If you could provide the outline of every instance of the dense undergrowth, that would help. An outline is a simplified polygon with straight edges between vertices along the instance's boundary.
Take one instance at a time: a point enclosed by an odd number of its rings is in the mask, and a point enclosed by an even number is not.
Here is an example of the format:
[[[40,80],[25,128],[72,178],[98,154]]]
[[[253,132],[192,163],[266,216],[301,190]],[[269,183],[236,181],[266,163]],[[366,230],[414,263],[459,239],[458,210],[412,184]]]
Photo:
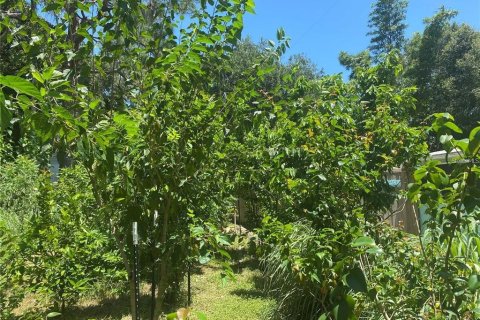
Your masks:
[[[247,221],[259,238],[248,244],[260,260],[267,293],[277,302],[269,305],[271,319],[476,319],[480,315],[479,296],[480,280],[478,223],[480,195],[480,126],[464,134],[449,114],[434,114],[431,127],[413,127],[410,120],[415,111],[415,88],[406,85],[402,58],[396,51],[378,58],[375,65],[358,67],[350,81],[344,82],[340,75],[306,77],[300,66],[282,65],[280,58],[289,45],[283,29],[278,31],[278,43],[269,43],[240,70],[230,67],[241,36],[244,13],[253,12],[252,0],[204,1],[185,7],[182,1],[160,1],[150,6],[140,1],[126,0],[117,5],[59,0],[40,9],[21,0],[9,2],[12,11],[28,9],[28,19],[6,19],[0,24],[12,51],[21,46],[23,55],[14,74],[0,75],[0,176],[3,182],[0,187],[0,310],[2,319],[39,318],[58,311],[66,319],[69,309],[84,296],[129,292],[130,311],[136,316],[132,223],[139,223],[140,281],[153,287],[147,317],[157,319],[180,299],[186,271],[214,260],[221,266],[224,279],[233,276],[231,237],[221,231],[236,211],[236,199],[243,198],[251,210]],[[399,166],[413,176],[406,195],[430,217],[419,237],[386,226],[384,216],[399,193],[388,181],[387,175]],[[427,135],[436,136],[447,153],[448,169],[427,159]],[[38,310],[18,315],[14,311],[26,296],[43,297]],[[58,177],[50,172],[48,162],[55,157],[62,168]],[[179,13],[188,14],[191,24],[179,28]],[[56,19],[45,20],[47,13]]]

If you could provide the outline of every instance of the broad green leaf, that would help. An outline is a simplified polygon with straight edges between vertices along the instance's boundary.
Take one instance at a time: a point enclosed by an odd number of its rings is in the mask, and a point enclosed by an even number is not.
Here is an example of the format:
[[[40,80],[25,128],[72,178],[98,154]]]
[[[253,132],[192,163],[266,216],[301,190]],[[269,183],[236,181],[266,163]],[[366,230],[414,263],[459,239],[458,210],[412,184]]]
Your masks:
[[[33,84],[26,80],[20,77],[14,76],[8,75],[10,76],[0,76],[0,85],[3,85],[13,89],[19,93],[31,96],[41,100],[42,98],[39,91]]]
[[[445,144],[449,142],[453,139],[453,136],[451,135],[446,134],[441,136],[440,137],[440,143]]]
[[[52,77],[54,73],[55,69],[55,67],[50,67],[46,69],[45,69],[43,73],[42,74],[42,78],[46,80],[50,80]]]
[[[129,137],[134,137],[137,135],[138,131],[138,122],[132,119],[130,115],[126,114],[120,114],[116,113],[113,119],[115,123],[125,129]]]
[[[443,118],[448,120],[452,120],[452,121],[454,120],[453,116],[449,113],[436,113],[432,115],[437,119]]]
[[[89,108],[92,109],[96,109],[99,104],[101,101],[100,99],[97,99],[93,100],[93,101],[89,103]]]
[[[460,140],[455,140],[453,141],[453,145],[457,148],[458,148],[464,153],[466,153],[468,149],[469,141],[469,139],[462,139]]]
[[[54,106],[52,109],[56,114],[58,117],[64,120],[66,120],[73,121],[74,119],[71,113],[66,109],[60,106]]]
[[[375,246],[375,241],[369,237],[363,236],[354,240],[353,244],[352,242],[352,247],[359,247],[364,246],[371,247]]]
[[[48,316],[45,317],[49,318],[53,318],[61,316],[62,314],[58,312],[52,312],[46,315]]]
[[[247,2],[245,4],[245,11],[252,14],[255,14],[254,7],[255,9],[255,5],[254,0],[247,0]]]
[[[449,122],[444,123],[443,126],[448,128],[457,133],[462,133],[463,131],[454,123],[449,121]]]
[[[346,277],[346,281],[348,286],[355,292],[361,292],[366,293],[368,290],[365,276],[363,272],[360,268],[357,267],[352,270],[349,273]]]
[[[469,139],[469,143],[468,148],[471,154],[471,155],[475,155],[479,150],[480,146],[480,127],[476,127],[470,132]]]
[[[480,289],[480,275],[471,275],[469,278],[468,282],[468,286],[471,291],[475,291],[479,289]]]
[[[39,72],[34,70],[34,71],[31,72],[32,76],[38,81],[43,84],[45,81],[42,76]]]
[[[355,301],[352,296],[348,295],[334,308],[333,314],[334,313],[335,320],[347,320],[351,319],[355,305]]]
[[[426,175],[427,173],[427,169],[424,167],[422,167],[418,169],[414,172],[414,179],[418,181],[419,180],[423,179]]]
[[[366,250],[367,253],[374,254],[382,254],[383,252],[384,251],[380,248],[376,246],[372,247]]]

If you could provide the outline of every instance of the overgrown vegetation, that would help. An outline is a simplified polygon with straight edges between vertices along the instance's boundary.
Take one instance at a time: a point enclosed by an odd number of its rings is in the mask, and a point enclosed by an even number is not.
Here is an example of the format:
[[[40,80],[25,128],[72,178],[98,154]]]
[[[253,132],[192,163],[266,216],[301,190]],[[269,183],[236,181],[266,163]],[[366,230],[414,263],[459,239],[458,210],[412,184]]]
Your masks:
[[[477,39],[477,32],[447,23],[451,14],[443,10],[428,23],[424,35],[415,37],[404,52],[402,32],[386,43],[375,39],[374,58],[367,51],[358,56],[341,55],[353,74],[347,83],[339,76],[324,76],[302,56],[284,65],[279,60],[290,45],[284,31],[279,28],[277,42],[264,43],[265,48],[240,41],[244,14],[254,12],[252,0],[190,1],[135,1],[91,2],[58,0],[45,2],[2,1],[0,38],[6,42],[2,55],[19,54],[23,57],[0,73],[0,177],[4,182],[0,187],[0,310],[2,319],[68,315],[68,309],[86,295],[129,293],[132,316],[141,316],[135,305],[131,225],[138,221],[140,237],[140,280],[150,288],[149,318],[159,319],[180,301],[185,273],[197,265],[217,261],[223,277],[234,276],[229,238],[222,230],[235,208],[235,199],[242,198],[252,210],[248,222],[258,237],[248,244],[261,261],[266,293],[277,303],[269,303],[265,316],[274,319],[475,319],[480,317],[480,243],[478,224],[480,209],[480,127],[465,118],[476,108],[475,85],[469,86],[472,109],[460,115],[461,124],[470,130],[467,138],[449,113],[436,113],[427,120],[432,126],[413,126],[425,121],[415,114],[415,105],[430,106],[430,82],[444,75],[446,84],[456,83],[458,70],[476,71],[472,68],[477,42],[456,55],[456,36]],[[418,227],[420,236],[408,235],[385,224],[385,214],[399,194],[386,178],[395,167],[401,167],[412,175],[407,197],[419,207],[425,208],[430,220]],[[429,137],[435,137],[447,152],[448,170],[427,159]],[[29,294],[41,300],[39,308],[18,316],[14,311]],[[387,36],[383,21],[387,11],[379,7],[371,16],[378,35]],[[450,44],[440,51],[433,66],[427,65],[431,39]],[[465,58],[457,71],[436,72],[458,55]],[[401,24],[406,1],[397,2],[398,19],[387,24]],[[49,170],[49,159],[57,159],[61,168],[58,177]],[[442,86],[455,97],[462,95],[460,86]],[[465,101],[458,98],[447,111],[457,111]],[[437,109],[422,109],[421,117]],[[253,299],[259,310],[267,305]],[[190,22],[184,29],[178,25],[181,20]],[[396,3],[379,1],[377,6]]]

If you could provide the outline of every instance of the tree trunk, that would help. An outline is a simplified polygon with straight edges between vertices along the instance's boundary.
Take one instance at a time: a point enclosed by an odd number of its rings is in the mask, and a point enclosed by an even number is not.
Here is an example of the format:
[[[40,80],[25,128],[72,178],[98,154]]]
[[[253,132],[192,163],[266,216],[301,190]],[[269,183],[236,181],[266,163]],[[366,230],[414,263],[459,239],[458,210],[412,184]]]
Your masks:
[[[163,261],[163,259],[160,263],[160,281],[159,281],[157,294],[155,306],[154,318],[155,320],[159,319],[161,314],[163,310],[163,304],[165,300],[165,293],[168,287],[168,271],[167,269],[168,261]]]
[[[155,320],[159,319],[162,312],[165,296],[165,292],[168,287],[168,263],[170,258],[170,254],[164,250],[164,256],[162,256],[160,260],[159,275],[160,280],[158,284],[158,288],[155,305],[154,318]],[[163,212],[163,218],[161,234],[161,245],[163,249],[166,244],[168,237],[168,226],[171,207],[171,199],[168,197],[165,201]]]

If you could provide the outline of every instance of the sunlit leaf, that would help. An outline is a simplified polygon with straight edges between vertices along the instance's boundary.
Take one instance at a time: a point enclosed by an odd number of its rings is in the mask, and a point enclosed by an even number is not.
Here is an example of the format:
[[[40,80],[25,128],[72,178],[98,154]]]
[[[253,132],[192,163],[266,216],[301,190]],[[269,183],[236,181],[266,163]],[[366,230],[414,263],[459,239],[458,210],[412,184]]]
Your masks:
[[[40,100],[42,99],[42,97],[38,89],[30,82],[20,77],[8,75],[9,76],[0,76],[0,85],[3,85],[13,89],[19,93],[31,96],[36,98]]]

